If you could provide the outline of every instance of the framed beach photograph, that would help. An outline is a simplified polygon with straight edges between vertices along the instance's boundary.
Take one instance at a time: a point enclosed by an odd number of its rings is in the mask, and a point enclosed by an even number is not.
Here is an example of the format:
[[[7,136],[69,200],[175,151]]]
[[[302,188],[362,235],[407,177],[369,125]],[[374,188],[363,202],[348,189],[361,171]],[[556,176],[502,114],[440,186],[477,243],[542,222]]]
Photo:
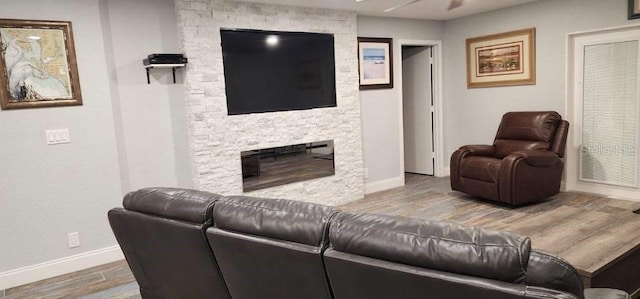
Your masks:
[[[358,43],[360,90],[393,88],[393,69],[392,38],[374,38],[358,37]]]
[[[466,39],[467,65],[467,88],[473,88],[503,86],[524,85],[528,85],[535,84],[536,80],[535,61],[535,28],[529,28],[520,30],[484,36]]]
[[[71,22],[0,19],[0,109],[14,109],[61,106],[82,105],[82,100],[78,75]]]
[[[640,0],[628,0],[628,19],[633,19],[640,18]]]

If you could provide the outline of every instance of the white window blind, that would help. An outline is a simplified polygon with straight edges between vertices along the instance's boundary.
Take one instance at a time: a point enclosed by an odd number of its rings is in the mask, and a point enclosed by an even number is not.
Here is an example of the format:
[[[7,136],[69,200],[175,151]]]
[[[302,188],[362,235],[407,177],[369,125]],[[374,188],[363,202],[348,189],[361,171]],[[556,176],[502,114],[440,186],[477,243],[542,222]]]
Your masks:
[[[637,164],[637,131],[638,117],[637,113],[638,41],[618,42],[584,46],[583,87],[583,95],[582,142],[580,168],[580,179],[590,181],[622,186],[637,186],[636,174]]]

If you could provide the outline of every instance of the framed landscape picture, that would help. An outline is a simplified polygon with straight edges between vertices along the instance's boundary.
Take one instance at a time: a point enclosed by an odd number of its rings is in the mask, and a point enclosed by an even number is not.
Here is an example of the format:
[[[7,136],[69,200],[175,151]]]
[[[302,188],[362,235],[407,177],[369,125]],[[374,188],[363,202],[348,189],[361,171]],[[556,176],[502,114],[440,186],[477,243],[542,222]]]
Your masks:
[[[13,109],[60,106],[82,105],[82,101],[71,24],[71,22],[18,20],[0,19],[0,105],[2,109]]]
[[[373,89],[393,88],[393,65],[392,42],[392,38],[372,38],[358,37],[358,44],[359,70],[360,86],[360,90]]]
[[[535,28],[529,28],[520,30],[466,39],[467,65],[467,84],[468,88],[504,86],[535,84],[536,80],[535,61]]]
[[[628,0],[628,19],[633,19],[640,18],[640,0]]]

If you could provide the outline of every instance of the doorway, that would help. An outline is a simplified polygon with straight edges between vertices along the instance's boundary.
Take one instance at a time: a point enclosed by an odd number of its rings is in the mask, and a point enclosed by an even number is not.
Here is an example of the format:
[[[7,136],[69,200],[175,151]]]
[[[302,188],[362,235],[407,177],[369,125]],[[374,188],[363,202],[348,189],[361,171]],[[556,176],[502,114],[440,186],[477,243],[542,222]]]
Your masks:
[[[639,180],[640,158],[637,150],[640,146],[638,131],[640,124],[640,92],[638,83],[640,79],[640,26],[611,29],[569,35],[568,84],[567,112],[573,128],[567,144],[566,189],[628,198],[638,198],[640,178]]]
[[[433,47],[420,45],[401,45],[402,67],[402,107],[404,155],[404,172],[426,175],[434,175],[435,165],[434,102],[434,80]]]

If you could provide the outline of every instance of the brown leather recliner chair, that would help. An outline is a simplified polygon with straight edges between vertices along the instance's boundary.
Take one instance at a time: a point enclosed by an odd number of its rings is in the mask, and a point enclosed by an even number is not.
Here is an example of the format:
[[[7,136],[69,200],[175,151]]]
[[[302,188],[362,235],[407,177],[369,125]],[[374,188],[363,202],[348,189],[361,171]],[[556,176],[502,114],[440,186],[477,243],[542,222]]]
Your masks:
[[[512,205],[519,205],[540,200],[558,193],[564,166],[563,157],[567,138],[569,123],[563,120],[557,112],[509,112],[504,115],[497,132],[493,145],[470,145],[462,146],[451,155],[451,189],[461,191],[485,199],[502,202]]]

